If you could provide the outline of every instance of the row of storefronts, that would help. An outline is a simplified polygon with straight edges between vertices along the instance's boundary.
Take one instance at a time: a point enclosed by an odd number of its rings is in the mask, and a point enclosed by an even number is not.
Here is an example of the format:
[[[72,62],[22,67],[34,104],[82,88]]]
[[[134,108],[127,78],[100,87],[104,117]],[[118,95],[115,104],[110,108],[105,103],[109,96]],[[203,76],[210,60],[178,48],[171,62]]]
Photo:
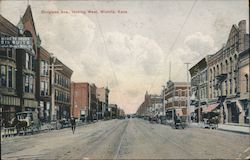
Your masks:
[[[189,70],[191,75],[191,105],[195,106],[195,111],[194,111],[197,116],[197,122],[201,121],[205,118],[211,118],[211,114],[212,115],[217,118],[220,123],[226,123],[249,124],[249,54],[249,35],[246,31],[246,20],[241,20],[238,25],[233,25],[230,32],[226,43],[219,51],[212,55],[208,55],[196,64]]]
[[[17,112],[26,111],[36,111],[41,121],[49,121],[59,119],[64,116],[70,117],[70,82],[73,71],[41,46],[41,40],[36,30],[30,5],[29,5],[17,25],[14,25],[0,14],[0,36],[1,40],[0,47],[0,99],[1,125],[5,125],[8,124]],[[55,94],[60,92],[60,95]]]

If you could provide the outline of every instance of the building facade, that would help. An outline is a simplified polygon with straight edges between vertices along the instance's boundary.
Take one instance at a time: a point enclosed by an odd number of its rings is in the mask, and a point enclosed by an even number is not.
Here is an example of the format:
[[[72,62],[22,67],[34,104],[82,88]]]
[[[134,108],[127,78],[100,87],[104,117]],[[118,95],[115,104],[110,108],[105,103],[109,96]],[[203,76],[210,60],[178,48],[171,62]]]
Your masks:
[[[97,86],[96,88],[95,84],[91,84],[84,82],[80,82],[78,83],[75,82],[71,83],[71,100],[72,98],[71,105],[71,115],[78,118],[82,116],[83,117],[87,120],[92,121],[95,119],[97,119],[97,112],[101,111],[100,106],[98,109],[97,107],[99,103],[99,102],[96,95]]]
[[[108,110],[109,98],[109,89],[104,87],[100,88],[97,88],[96,91],[96,95],[99,102],[98,108],[99,106],[99,112],[102,112],[101,116],[103,117],[107,117],[108,116],[107,114]]]
[[[82,117],[81,116],[85,119],[87,115],[89,106],[89,87],[88,83],[77,83],[73,82],[72,84],[71,82],[71,116],[78,118]]]
[[[51,65],[50,63],[51,55],[47,50],[42,47],[40,47],[40,49],[38,53],[39,69],[40,67],[39,74],[39,78],[37,81],[37,90],[39,90],[39,111],[38,109],[39,114],[39,118],[43,121],[47,122],[50,120],[51,114],[50,116],[51,100],[51,78],[50,69]]]
[[[51,114],[53,118],[54,119],[70,118],[71,100],[71,96],[70,98],[71,92],[71,77],[73,73],[73,71],[68,67],[64,64],[58,59],[54,57],[52,57],[50,63],[55,67],[52,67],[52,72],[54,72],[52,77],[54,77],[54,83],[52,83],[51,89],[54,94],[54,101],[52,100],[53,105],[52,109],[52,111],[54,107],[54,113],[53,110]],[[57,65],[58,69],[55,68]]]
[[[193,115],[197,123],[198,122],[202,120],[202,113],[205,112],[209,112],[209,110],[215,109],[208,106],[208,75],[207,71],[208,67],[207,68],[207,63],[209,56],[207,56],[204,58],[196,64],[189,70],[191,77],[191,99],[190,97],[191,102],[190,109],[191,109],[190,113],[194,113]],[[191,107],[194,106],[194,108]]]
[[[220,123],[243,123],[244,117],[242,110],[243,110],[242,106],[239,102],[240,91],[239,86],[240,88],[239,71],[239,54],[249,48],[249,36],[246,32],[246,20],[241,20],[238,25],[233,25],[229,34],[228,39],[226,43],[218,52],[208,58],[208,79],[209,77],[208,84],[209,88],[208,89],[208,99],[209,103],[220,103]]]
[[[250,124],[250,115],[249,110],[250,112],[249,93],[250,89],[249,76],[249,66],[250,56],[249,47],[248,49],[244,51],[239,54],[239,77],[240,87],[239,85],[240,94],[239,101],[242,106],[242,111],[241,111],[243,115],[243,120],[242,120],[244,124]]]
[[[187,82],[176,82],[168,81],[165,90],[165,104],[167,120],[168,119],[170,120],[174,118],[174,115],[180,115],[178,116],[187,115],[187,108],[188,96],[190,96],[190,82],[188,85]]]
[[[6,126],[10,120],[14,117],[17,111],[21,111],[20,102],[20,98],[17,93],[17,82],[16,78],[17,68],[16,57],[17,51],[15,48],[9,47],[4,47],[0,46],[0,78],[0,110],[1,114],[0,116],[1,122],[1,126]],[[18,28],[6,19],[0,15],[0,37],[12,37],[10,36],[16,37],[20,34]]]

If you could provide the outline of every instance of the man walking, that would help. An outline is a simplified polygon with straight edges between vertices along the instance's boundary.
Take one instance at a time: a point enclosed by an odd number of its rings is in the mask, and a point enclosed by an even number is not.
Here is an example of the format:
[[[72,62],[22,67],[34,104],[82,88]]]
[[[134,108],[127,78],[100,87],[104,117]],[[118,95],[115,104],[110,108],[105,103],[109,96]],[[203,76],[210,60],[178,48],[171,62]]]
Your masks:
[[[76,126],[75,118],[73,117],[71,117],[71,126],[73,134],[74,134]]]

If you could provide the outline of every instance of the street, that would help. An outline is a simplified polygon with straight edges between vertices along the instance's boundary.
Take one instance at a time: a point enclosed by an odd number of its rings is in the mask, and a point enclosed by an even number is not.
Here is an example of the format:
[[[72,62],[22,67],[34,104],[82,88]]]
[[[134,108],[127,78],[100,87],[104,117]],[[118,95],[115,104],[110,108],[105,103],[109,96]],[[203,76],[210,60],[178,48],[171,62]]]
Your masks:
[[[77,127],[75,134],[72,133],[71,128],[67,128],[28,136],[18,136],[14,138],[7,139],[2,142],[2,149],[1,153],[3,159],[14,159],[18,158],[31,159],[139,159],[198,159],[210,159],[219,158],[232,159],[239,158],[249,146],[249,135],[210,129],[197,128],[173,129],[169,125],[156,124],[152,124],[145,120],[134,118],[119,120],[99,121],[96,123]]]

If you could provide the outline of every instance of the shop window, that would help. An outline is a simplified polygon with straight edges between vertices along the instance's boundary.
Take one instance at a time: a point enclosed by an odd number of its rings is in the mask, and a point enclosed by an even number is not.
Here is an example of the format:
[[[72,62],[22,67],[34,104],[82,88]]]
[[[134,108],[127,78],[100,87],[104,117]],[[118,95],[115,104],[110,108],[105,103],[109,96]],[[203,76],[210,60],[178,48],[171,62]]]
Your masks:
[[[5,65],[1,65],[1,86],[3,86],[7,87],[7,71],[5,70],[7,70]]]

